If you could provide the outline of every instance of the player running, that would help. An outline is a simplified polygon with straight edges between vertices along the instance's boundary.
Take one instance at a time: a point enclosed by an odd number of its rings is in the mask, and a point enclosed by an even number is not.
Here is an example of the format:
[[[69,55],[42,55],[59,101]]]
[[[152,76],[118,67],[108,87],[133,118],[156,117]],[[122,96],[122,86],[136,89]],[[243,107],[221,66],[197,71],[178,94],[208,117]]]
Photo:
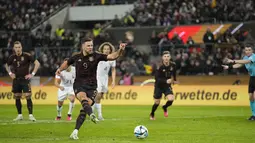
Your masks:
[[[174,63],[169,60],[171,59],[170,52],[168,51],[164,51],[162,57],[162,64],[156,71],[155,75],[154,94],[154,105],[152,106],[152,110],[150,114],[150,118],[151,120],[155,120],[155,112],[160,103],[161,98],[163,93],[167,99],[167,100],[166,104],[162,107],[164,112],[164,116],[167,117],[168,117],[168,113],[167,108],[172,105],[173,101],[174,101],[174,97],[171,85],[173,83],[177,83],[176,76],[176,70],[175,63]],[[172,78],[173,76],[173,80]]]
[[[70,136],[71,140],[72,139],[78,140],[78,131],[83,123],[85,119],[87,114],[89,115],[91,120],[95,123],[99,121],[93,113],[91,107],[94,103],[94,99],[97,93],[96,88],[97,90],[97,84],[96,73],[98,64],[100,61],[115,60],[120,56],[121,56],[125,48],[126,44],[120,44],[120,46],[119,50],[108,55],[102,54],[95,52],[93,52],[93,40],[89,38],[84,38],[86,39],[82,39],[82,50],[81,52],[74,55],[62,64],[61,66],[56,72],[57,75],[60,75],[61,71],[65,70],[69,65],[75,64],[76,72],[76,76],[73,88],[74,88],[75,95],[76,97],[80,102],[83,108],[80,111],[80,113],[76,121],[76,125],[74,130]]]
[[[100,120],[104,120],[103,115],[102,117],[102,112],[101,99],[104,93],[107,93],[108,89],[108,74],[111,67],[112,75],[112,87],[113,89],[115,85],[116,71],[116,62],[115,60],[113,61],[100,61],[98,65],[97,72],[97,91],[98,93],[95,99],[95,105],[93,106],[96,110],[98,114],[98,119]],[[114,47],[111,43],[107,42],[106,42],[102,44],[101,45],[99,48],[99,52],[107,55],[112,54],[110,53],[114,52]]]
[[[29,114],[29,120],[33,121],[37,121],[36,120],[33,115],[33,104],[31,98],[31,89],[30,80],[36,73],[40,65],[40,63],[36,60],[28,53],[23,52],[21,43],[19,41],[15,41],[13,49],[15,54],[13,54],[9,57],[5,67],[10,76],[13,80],[12,87],[12,91],[14,94],[15,98],[15,102],[18,113],[18,116],[13,120],[16,121],[23,120],[21,99],[22,95],[22,92],[24,96],[25,95],[27,102],[27,107]],[[34,63],[34,68],[32,74],[29,73],[29,68],[31,63]]]
[[[67,115],[67,119],[68,121],[72,120],[72,111],[74,107],[75,95],[74,97],[73,85],[75,77],[75,67],[71,66],[70,65],[67,69],[61,72],[60,76],[58,75],[55,76],[55,86],[59,88],[58,91],[58,100],[57,111],[57,115],[56,120],[60,120],[61,118],[61,114],[63,107],[64,100],[68,97],[68,98],[70,101],[69,106],[69,110]],[[66,58],[65,62],[67,60]]]
[[[246,45],[245,48],[245,57],[244,55],[243,60],[232,60],[228,59],[227,62],[230,65],[222,65],[224,69],[241,68],[244,64],[246,68],[250,75],[249,85],[248,90],[249,97],[251,110],[252,112],[252,116],[247,120],[250,120],[255,121],[255,53],[254,55],[253,50],[251,46],[252,45]]]

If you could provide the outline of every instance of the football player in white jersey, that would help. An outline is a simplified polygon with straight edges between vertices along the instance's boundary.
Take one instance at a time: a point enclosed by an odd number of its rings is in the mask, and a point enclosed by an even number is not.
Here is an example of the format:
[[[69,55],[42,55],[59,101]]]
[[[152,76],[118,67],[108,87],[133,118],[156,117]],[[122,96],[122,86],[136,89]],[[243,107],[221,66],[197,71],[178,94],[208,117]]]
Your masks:
[[[56,120],[60,120],[61,118],[61,114],[63,106],[64,100],[68,98],[70,101],[69,105],[69,109],[68,113],[67,118],[68,121],[72,120],[72,111],[74,107],[75,96],[73,88],[73,85],[75,77],[75,67],[71,66],[69,66],[66,70],[62,71],[60,76],[56,75],[55,78],[55,86],[59,88],[58,91],[58,100],[57,111],[57,115]]]
[[[100,120],[104,120],[102,113],[101,99],[104,93],[107,93],[108,89],[108,76],[110,68],[111,68],[112,74],[112,87],[113,89],[115,85],[116,71],[116,62],[115,60],[113,61],[101,61],[98,63],[97,72],[97,95],[95,99],[94,110],[92,111],[95,111],[96,110],[98,114],[98,119]],[[108,55],[115,51],[115,50],[114,46],[110,43],[108,42],[104,42],[106,43],[101,44],[98,51],[101,53]]]

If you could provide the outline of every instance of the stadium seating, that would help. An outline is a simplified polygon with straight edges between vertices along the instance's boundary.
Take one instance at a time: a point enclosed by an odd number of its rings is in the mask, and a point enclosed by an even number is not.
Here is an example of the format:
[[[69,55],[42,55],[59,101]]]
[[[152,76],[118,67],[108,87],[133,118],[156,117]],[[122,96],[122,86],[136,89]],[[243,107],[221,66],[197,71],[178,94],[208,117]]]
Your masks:
[[[178,24],[185,24],[208,23],[219,22],[232,21],[237,22],[255,20],[254,10],[254,6],[253,1],[249,0],[247,2],[240,0],[235,1],[227,0],[209,0],[205,1],[201,0],[192,1],[182,0],[153,0],[138,0],[135,4],[135,9],[131,13],[132,18],[135,20],[135,24],[129,25],[123,24],[129,26],[146,26],[150,25],[157,26],[166,26]]]
[[[66,29],[61,36],[51,37],[49,35],[51,28],[50,24],[40,29],[33,35],[29,31],[25,32],[23,30],[28,30],[39,22],[45,17],[68,2],[72,3],[76,1],[59,0],[47,1],[48,0],[34,1],[18,1],[2,0],[0,4],[0,9],[2,13],[0,24],[0,29],[19,30],[23,32],[1,32],[0,41],[0,76],[6,75],[3,65],[11,53],[11,48],[14,41],[18,40],[22,42],[25,51],[30,52],[36,56],[41,61],[40,76],[52,76],[59,65],[64,58],[70,56],[72,52],[79,51],[80,38],[87,36],[93,37],[92,31],[75,31]],[[214,50],[208,50],[208,44],[203,45],[202,38],[208,27],[204,25],[197,37],[190,37],[199,44],[189,44],[185,41],[175,42],[166,35],[161,33],[156,36],[151,38],[151,44],[144,45],[152,52],[143,53],[137,47],[141,46],[127,41],[123,41],[129,43],[125,57],[119,60],[117,64],[118,74],[121,75],[127,71],[139,75],[153,75],[155,68],[159,61],[160,51],[167,50],[171,51],[173,58],[176,62],[178,73],[182,75],[214,75],[223,73],[221,66],[223,59],[227,57],[231,58],[234,57],[239,58],[243,56],[242,45],[237,43],[244,41],[243,34],[247,31],[239,32],[232,36],[227,29],[231,25],[225,24],[226,25],[220,32],[228,31],[224,34],[217,34],[214,41],[210,44]],[[166,26],[174,24],[185,24],[207,22],[211,21],[206,19],[213,19],[217,21],[236,21],[251,20],[254,18],[251,12],[254,6],[252,1],[248,1],[245,6],[242,1],[235,2],[218,0],[216,5],[207,1],[200,1],[188,2],[184,0],[175,1],[171,0],[151,1],[139,0],[134,3],[135,8],[130,15],[134,19],[135,25],[145,26],[150,25]],[[119,41],[114,41],[110,34],[102,31],[95,39],[95,49],[101,43],[105,41],[115,42],[117,46]],[[133,2],[132,0],[128,1],[113,1],[101,2],[103,1],[92,1],[96,4],[120,4]],[[226,15],[224,15],[226,19],[222,19],[215,14],[223,7],[227,7],[232,10],[225,11]],[[245,73],[245,70],[241,69],[237,70],[233,70],[228,73],[234,74]],[[241,11],[247,14],[239,18],[235,17]],[[210,27],[213,32],[221,24],[217,24]],[[87,4],[93,2],[85,0],[78,4]],[[233,8],[233,4],[239,3],[241,8]],[[202,12],[211,14],[209,15],[201,15]],[[169,17],[170,23],[166,22]],[[219,38],[221,42],[219,44]]]
[[[4,30],[25,31],[30,29],[37,25],[40,22],[44,20],[47,16],[51,15],[54,11],[58,10],[67,3],[67,0],[43,0],[37,1],[13,0],[1,0],[0,3],[1,18],[0,19],[0,30]]]

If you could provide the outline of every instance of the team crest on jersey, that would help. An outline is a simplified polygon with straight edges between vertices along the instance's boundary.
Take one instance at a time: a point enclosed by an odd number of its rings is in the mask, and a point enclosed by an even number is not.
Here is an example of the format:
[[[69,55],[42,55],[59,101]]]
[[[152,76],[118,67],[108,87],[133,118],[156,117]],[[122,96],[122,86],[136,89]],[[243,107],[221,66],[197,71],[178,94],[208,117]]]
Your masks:
[[[163,69],[163,72],[165,72],[165,69]]]
[[[77,60],[80,62],[81,62],[81,59]]]
[[[16,59],[13,60],[16,61]]]
[[[22,61],[24,61],[24,57],[22,55],[21,60]]]
[[[89,57],[89,61],[91,62],[95,60],[94,59],[93,57]]]

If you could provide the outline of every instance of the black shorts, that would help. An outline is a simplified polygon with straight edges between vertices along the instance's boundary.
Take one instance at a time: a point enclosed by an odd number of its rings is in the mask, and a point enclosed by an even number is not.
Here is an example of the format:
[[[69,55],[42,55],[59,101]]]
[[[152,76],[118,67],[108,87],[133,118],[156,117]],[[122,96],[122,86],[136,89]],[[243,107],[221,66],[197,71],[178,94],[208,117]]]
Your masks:
[[[12,92],[15,93],[31,93],[31,89],[30,80],[28,80],[24,78],[15,78],[13,81],[12,88]]]
[[[94,101],[97,94],[96,86],[89,86],[84,84],[78,83],[75,82],[73,86],[73,87],[75,93],[75,95],[76,97],[79,92],[85,92],[88,98],[90,98],[93,102],[94,105]]]
[[[255,89],[255,77],[253,76],[251,76],[249,82],[248,93],[254,93]]]
[[[161,99],[162,98],[162,94],[164,94],[166,96],[170,94],[173,94],[173,91],[171,86],[169,87],[162,88],[158,87],[154,87],[154,97],[153,95],[154,99]]]

